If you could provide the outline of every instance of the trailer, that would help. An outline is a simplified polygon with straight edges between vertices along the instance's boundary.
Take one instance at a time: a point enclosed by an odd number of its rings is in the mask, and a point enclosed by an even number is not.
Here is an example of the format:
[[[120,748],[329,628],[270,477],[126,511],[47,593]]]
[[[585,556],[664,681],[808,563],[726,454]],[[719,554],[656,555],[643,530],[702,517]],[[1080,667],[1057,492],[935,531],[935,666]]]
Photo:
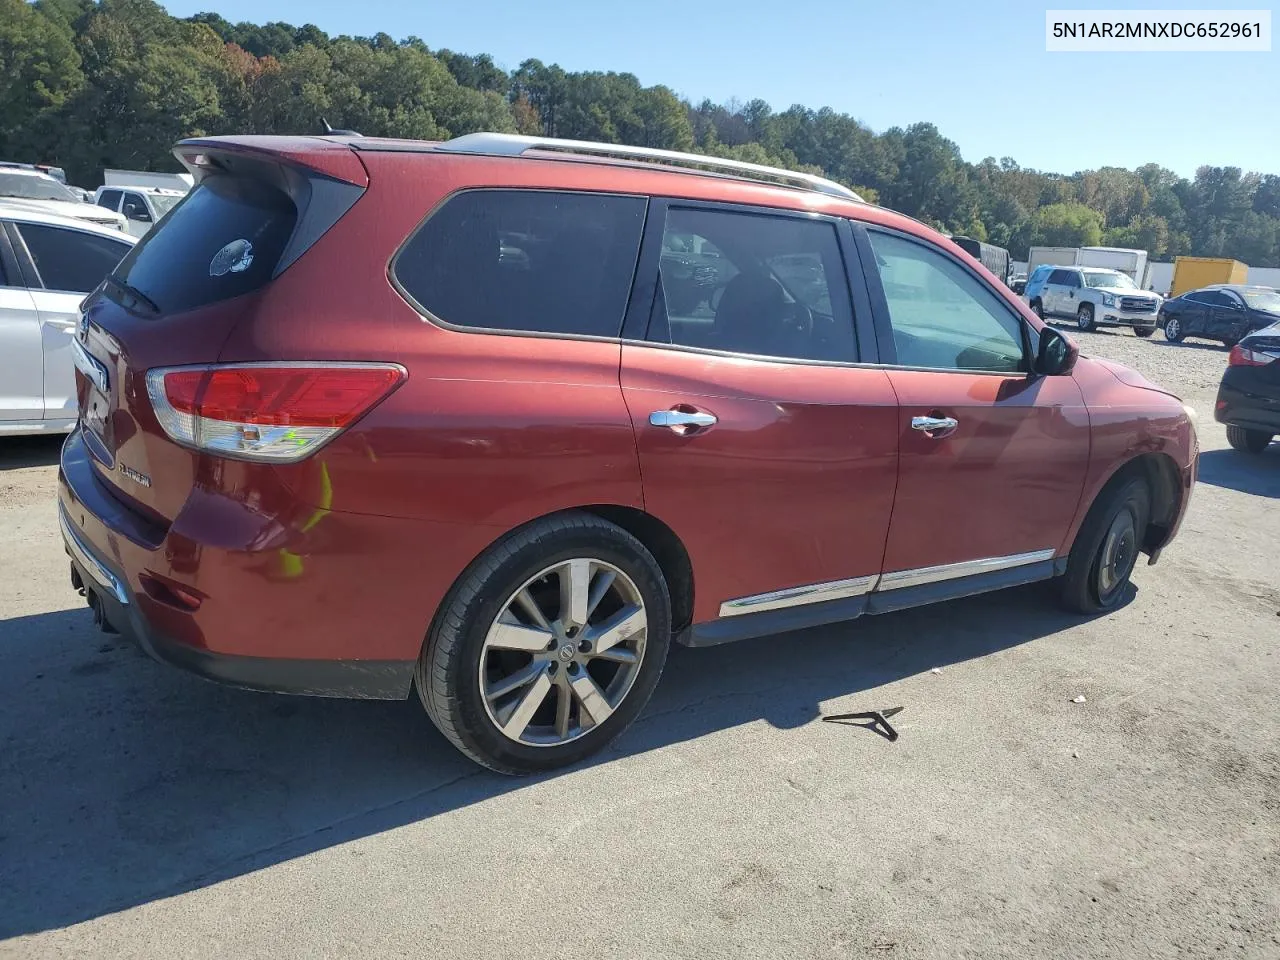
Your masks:
[[[1007,249],[971,238],[960,236],[952,236],[951,241],[979,261],[993,274],[1008,285],[1011,272],[1011,258]]]
[[[104,169],[104,185],[111,187],[147,187],[181,191],[185,193],[193,187],[195,179],[188,173],[163,173],[144,171]]]
[[[1128,275],[1138,287],[1142,287],[1146,279],[1146,271],[1148,252],[1144,250],[1106,247],[1081,247],[1076,262],[1078,266],[1101,268],[1117,271]]]
[[[1072,266],[1076,265],[1080,252],[1079,248],[1059,247],[1031,247],[1028,255],[1027,272],[1029,278],[1036,267],[1044,265],[1057,266]]]
[[[1233,284],[1243,284],[1249,279],[1250,267],[1237,260],[1226,258],[1180,257],[1175,258],[1171,291],[1171,295],[1175,297],[1187,292],[1212,284],[1228,283]]]

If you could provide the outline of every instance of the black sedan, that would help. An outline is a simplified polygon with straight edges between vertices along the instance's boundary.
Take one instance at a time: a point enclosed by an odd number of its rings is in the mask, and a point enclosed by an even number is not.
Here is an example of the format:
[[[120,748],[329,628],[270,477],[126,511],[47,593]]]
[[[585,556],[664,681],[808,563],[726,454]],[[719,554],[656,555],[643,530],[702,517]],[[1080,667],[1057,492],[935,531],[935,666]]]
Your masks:
[[[1251,332],[1280,321],[1280,294],[1268,287],[1218,284],[1205,287],[1166,301],[1161,307],[1159,323],[1167,340],[1178,343],[1187,336],[1219,341],[1231,347]]]
[[[1280,323],[1249,334],[1231,350],[1215,406],[1215,419],[1227,425],[1227,438],[1232,448],[1253,453],[1262,453],[1276,434],[1280,434]]]

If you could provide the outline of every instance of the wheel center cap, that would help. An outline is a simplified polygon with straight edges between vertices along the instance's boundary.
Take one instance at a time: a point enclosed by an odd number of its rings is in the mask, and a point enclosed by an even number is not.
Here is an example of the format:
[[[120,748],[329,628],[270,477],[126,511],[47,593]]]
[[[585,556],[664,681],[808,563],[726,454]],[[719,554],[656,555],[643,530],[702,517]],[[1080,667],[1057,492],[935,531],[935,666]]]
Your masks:
[[[577,649],[576,645],[572,643],[567,643],[559,647],[557,655],[559,660],[566,663],[574,659]]]

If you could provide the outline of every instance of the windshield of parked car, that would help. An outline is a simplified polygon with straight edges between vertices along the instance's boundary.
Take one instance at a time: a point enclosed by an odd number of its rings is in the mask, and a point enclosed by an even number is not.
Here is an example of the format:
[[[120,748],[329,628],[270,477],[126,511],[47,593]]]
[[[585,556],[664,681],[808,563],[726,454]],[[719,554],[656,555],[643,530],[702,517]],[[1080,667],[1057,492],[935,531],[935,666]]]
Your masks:
[[[1280,314],[1280,293],[1273,291],[1238,291],[1251,309]]]
[[[1093,272],[1085,271],[1085,286],[1097,288],[1112,288],[1137,289],[1136,285],[1131,278],[1124,274],[1110,271],[1102,272]]]
[[[0,173],[0,196],[39,200],[53,200],[79,202],[79,198],[68,189],[51,178],[12,173]]]
[[[157,214],[157,219],[164,216],[183,199],[182,195],[151,194],[151,200]]]

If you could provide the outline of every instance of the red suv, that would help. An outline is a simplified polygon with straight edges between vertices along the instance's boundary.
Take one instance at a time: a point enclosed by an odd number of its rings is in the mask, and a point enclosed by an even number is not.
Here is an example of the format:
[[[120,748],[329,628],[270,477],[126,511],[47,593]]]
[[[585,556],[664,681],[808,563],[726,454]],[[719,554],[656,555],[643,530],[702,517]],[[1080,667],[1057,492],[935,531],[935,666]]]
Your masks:
[[[816,177],[702,157],[606,145],[479,134],[438,144],[351,137],[232,137],[184,141],[175,150],[198,184],[86,302],[75,348],[81,423],[62,451],[58,498],[73,578],[102,624],[130,633],[154,657],[240,687],[318,695],[421,699],[434,722],[465,754],[496,770],[520,774],[573,762],[599,749],[638,715],[657,683],[670,643],[705,645],[848,619],[1054,577],[1074,610],[1103,611],[1120,604],[1138,552],[1155,557],[1180,526],[1194,479],[1197,443],[1189,411],[1172,395],[1118,364],[1082,358],[977,262],[929,228]]]

